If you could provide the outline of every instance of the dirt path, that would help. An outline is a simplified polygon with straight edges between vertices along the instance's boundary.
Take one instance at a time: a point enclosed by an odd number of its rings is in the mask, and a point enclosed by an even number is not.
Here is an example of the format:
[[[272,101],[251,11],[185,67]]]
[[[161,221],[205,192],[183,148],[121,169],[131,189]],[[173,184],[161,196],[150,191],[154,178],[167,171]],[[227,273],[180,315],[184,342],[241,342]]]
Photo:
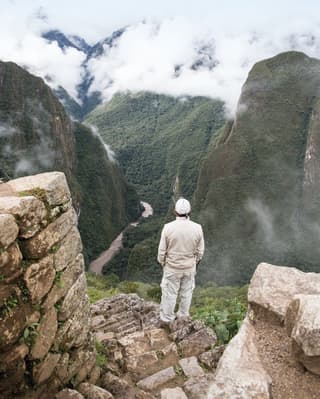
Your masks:
[[[108,249],[100,254],[98,258],[90,263],[89,268],[90,271],[97,274],[102,274],[102,270],[104,265],[108,263],[113,257],[122,247],[123,233],[126,229],[120,233],[112,243]],[[153,209],[150,204],[145,202],[141,202],[145,209],[141,216],[144,218],[146,218],[153,215]],[[139,220],[130,224],[129,226],[136,226],[139,224]]]
[[[283,327],[270,324],[263,321],[258,321],[255,325],[258,350],[262,362],[266,370],[272,378],[272,395],[273,399],[319,399],[320,395],[320,378],[308,371],[292,357],[291,346],[291,341]]]

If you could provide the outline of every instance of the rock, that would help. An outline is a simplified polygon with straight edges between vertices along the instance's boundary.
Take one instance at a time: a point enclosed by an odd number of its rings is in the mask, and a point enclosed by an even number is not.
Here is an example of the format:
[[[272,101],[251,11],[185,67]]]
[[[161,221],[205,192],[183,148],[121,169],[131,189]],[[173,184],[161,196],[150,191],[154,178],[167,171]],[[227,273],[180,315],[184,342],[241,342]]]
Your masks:
[[[84,270],[84,262],[83,255],[79,254],[75,259],[73,263],[69,264],[69,266],[62,272],[58,272],[60,273],[59,282],[53,285],[44,302],[41,307],[45,310],[49,309],[56,304],[59,300],[65,296],[78,278],[82,274]]]
[[[69,365],[70,355],[67,351],[65,354],[64,352],[58,362],[54,372],[56,377],[60,380],[62,384],[66,384],[76,373],[76,371],[72,376],[69,369]]]
[[[51,376],[61,356],[61,354],[48,353],[48,354],[44,360],[44,361],[36,365],[33,369],[33,382],[38,385],[39,385],[48,380]]]
[[[41,320],[40,324],[37,330],[37,335],[34,343],[32,347],[31,353],[32,359],[42,359],[48,352],[52,345],[58,328],[57,315],[56,311],[53,307],[46,313],[45,313]]]
[[[137,389],[136,392],[136,394],[135,399],[156,399],[155,396],[154,396],[148,392],[146,392],[142,390]]]
[[[64,204],[70,200],[71,196],[66,179],[64,173],[60,172],[49,172],[47,173],[43,173],[36,175],[23,177],[10,181],[6,183],[13,191],[18,192],[27,192],[31,190],[40,189],[51,208],[52,207]]]
[[[85,399],[84,396],[77,391],[70,389],[69,390],[68,388],[61,391],[57,394],[56,393],[55,399]]]
[[[75,258],[81,253],[82,249],[82,244],[80,234],[78,230],[77,226],[73,226],[66,236],[62,240],[59,244],[57,244],[54,253],[53,251],[54,263],[56,271],[61,271],[67,268],[69,264],[74,262]]]
[[[189,335],[180,342],[179,342],[178,346],[182,353],[184,357],[196,356],[203,352],[207,350],[217,342],[217,338],[214,332],[209,328],[202,328],[202,329],[193,333]]]
[[[182,389],[178,387],[176,388],[170,389],[168,388],[161,391],[161,399],[188,399],[186,395]]]
[[[26,286],[30,292],[31,300],[33,304],[39,303],[42,298],[48,293],[52,286],[55,279],[56,273],[54,268],[53,257],[50,255],[40,260],[38,263],[33,263],[28,266],[26,270],[24,275],[24,279]]]
[[[129,385],[129,383],[123,379],[121,379],[118,377],[109,372],[102,377],[101,382],[101,386],[106,389],[112,393],[115,399],[120,399],[124,398],[129,399],[135,399],[135,391],[133,387],[134,386]]]
[[[186,358],[182,359],[179,360],[179,364],[182,369],[184,373],[188,378],[202,376],[204,373],[203,369],[200,367],[197,361],[197,358],[193,356],[193,357]]]
[[[96,363],[96,352],[94,351],[88,353],[88,359],[82,366],[78,372],[75,378],[75,384],[77,385],[87,379],[91,371],[94,367]]]
[[[26,303],[22,303],[20,295],[18,298],[18,302],[17,304],[11,300],[10,301],[8,311],[1,315],[0,330],[0,350],[6,350],[9,345],[16,343],[21,336],[28,323],[29,318],[35,313],[30,304]]]
[[[225,349],[225,345],[221,345],[199,355],[199,361],[207,368],[213,370],[216,368],[219,361]]]
[[[53,222],[33,237],[25,241],[21,242],[21,248],[24,256],[28,259],[39,259],[47,255],[51,251],[52,252],[56,251],[54,245],[58,244],[67,234],[71,229],[77,222],[77,218],[73,207],[60,216]]]
[[[199,377],[191,378],[183,385],[184,392],[188,395],[187,396],[188,399],[214,399],[217,397],[213,396],[209,396],[208,394],[210,387],[210,386],[214,380],[214,376],[211,374],[207,374]],[[238,399],[237,395],[236,397],[227,397],[224,399]]]
[[[89,367],[93,368],[94,364],[93,360],[95,357],[95,353],[93,343],[92,341],[87,342],[87,346],[78,348],[72,351],[69,359],[68,376],[69,380],[73,378],[77,379],[77,374],[86,366],[87,362]]]
[[[290,267],[284,267],[276,266],[261,262],[258,266],[251,280],[248,293],[248,301],[255,314],[259,314],[259,310],[270,312],[279,320],[283,323],[287,308],[294,296],[298,294],[320,294],[320,273],[305,273],[294,268]],[[263,312],[263,317],[266,317]]]
[[[168,367],[174,364],[177,364],[179,360],[179,356],[177,347],[175,343],[171,342],[170,344],[159,350],[157,352],[158,359],[161,360],[161,364],[163,368]]]
[[[20,344],[7,352],[3,353],[0,354],[0,372],[5,372],[7,373],[11,371],[16,369],[18,364],[22,362],[23,364],[25,359],[25,357],[29,354],[29,350],[28,346],[24,344]]]
[[[21,267],[22,255],[19,247],[17,243],[13,243],[12,245],[5,250],[0,251],[0,275],[3,276],[4,281],[6,284],[10,283],[20,277],[23,272],[23,268]]]
[[[287,310],[285,321],[288,334],[294,341],[294,352],[296,356],[307,369],[316,374],[320,375],[320,316],[319,312],[320,306],[320,295],[296,295]]]
[[[113,399],[113,395],[109,392],[97,386],[87,383],[83,383],[79,385],[78,389],[80,393],[82,393],[85,398],[86,399]]]
[[[94,366],[90,373],[90,375],[88,379],[88,382],[94,385],[96,385],[101,376],[101,368],[98,366]],[[96,354],[95,356],[95,361],[96,359]]]
[[[198,320],[193,320],[189,318],[177,318],[173,323],[172,321],[170,328],[172,332],[170,336],[173,340],[178,342],[181,341],[193,332],[195,332],[205,328],[205,324],[202,321]]]
[[[90,329],[90,306],[87,295],[84,293],[82,293],[81,300],[78,307],[73,314],[67,321],[61,322],[57,332],[54,344],[56,349],[66,351],[73,347],[79,347],[84,344],[88,340],[88,336]]]
[[[223,399],[228,399],[233,397],[241,399],[253,399],[257,398],[266,399],[271,399],[271,378],[264,369],[258,355],[255,340],[254,329],[247,317],[243,322],[238,334],[232,339],[226,348],[223,355],[220,360],[216,371],[214,383],[210,386],[208,397]]]
[[[168,382],[172,380],[176,377],[176,374],[173,367],[169,367],[158,372],[139,381],[137,384],[138,387],[144,390],[151,391]]]
[[[19,228],[13,216],[12,215],[4,214],[0,214],[0,246],[1,250],[5,249],[16,240],[17,236],[18,236]]]
[[[17,219],[19,226],[19,236],[23,238],[30,238],[36,233],[44,226],[47,224],[47,211],[43,202],[36,198],[32,196],[26,196],[24,197],[0,197],[0,214],[5,213],[11,214]]]
[[[140,379],[158,370],[159,360],[155,351],[144,353],[140,355],[134,356],[130,356],[126,358],[126,370],[132,374],[135,379]]]
[[[156,328],[157,329],[146,330],[146,334],[149,340],[152,350],[157,350],[166,346],[170,343],[170,339],[169,341],[168,336],[164,330]]]
[[[74,313],[77,308],[82,305],[83,301],[89,300],[86,294],[87,290],[87,285],[86,278],[84,273],[82,273],[75,282],[69,290],[67,294],[63,300],[61,307],[59,311],[59,315],[58,317],[61,322],[67,319]]]

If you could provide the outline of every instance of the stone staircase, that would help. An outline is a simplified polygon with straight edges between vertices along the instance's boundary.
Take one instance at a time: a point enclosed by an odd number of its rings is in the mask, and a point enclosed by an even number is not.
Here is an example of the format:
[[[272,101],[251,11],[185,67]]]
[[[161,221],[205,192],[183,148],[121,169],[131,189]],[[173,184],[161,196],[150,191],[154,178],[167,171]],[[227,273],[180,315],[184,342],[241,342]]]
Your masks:
[[[134,294],[126,295],[122,294],[108,299],[104,299],[91,306],[92,316],[92,330],[96,338],[108,351],[108,360],[105,366],[107,372],[100,378],[99,385],[111,393],[115,399],[150,399],[154,398],[169,399],[196,399],[206,398],[209,385],[213,378],[213,373],[219,358],[223,352],[221,348],[212,349],[216,342],[216,337],[213,331],[209,329],[201,322],[188,319],[181,319],[172,323],[169,328],[160,328],[159,307],[156,303],[146,302]]]

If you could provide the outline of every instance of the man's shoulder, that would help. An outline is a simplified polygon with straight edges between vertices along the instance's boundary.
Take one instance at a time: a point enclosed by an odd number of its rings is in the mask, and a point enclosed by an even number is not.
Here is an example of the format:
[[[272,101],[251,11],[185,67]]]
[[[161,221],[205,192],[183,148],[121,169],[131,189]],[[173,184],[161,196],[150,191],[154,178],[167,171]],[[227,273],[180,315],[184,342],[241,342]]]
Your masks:
[[[190,220],[190,224],[191,222],[193,226],[197,228],[202,230],[202,228],[201,224],[195,222]]]

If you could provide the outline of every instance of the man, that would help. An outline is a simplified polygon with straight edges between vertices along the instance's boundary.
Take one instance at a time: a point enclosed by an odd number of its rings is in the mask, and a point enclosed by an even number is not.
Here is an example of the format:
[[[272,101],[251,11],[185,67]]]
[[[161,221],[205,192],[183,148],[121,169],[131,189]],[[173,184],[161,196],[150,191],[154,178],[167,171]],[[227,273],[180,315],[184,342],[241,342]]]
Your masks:
[[[163,276],[161,284],[162,293],[160,309],[160,318],[162,322],[169,323],[175,319],[174,311],[178,294],[180,291],[180,303],[177,317],[184,317],[188,316],[192,298],[192,294],[195,286],[195,280],[196,268],[202,257],[204,252],[204,239],[201,225],[193,222],[189,218],[191,207],[189,201],[181,197],[175,204],[175,210],[176,220],[165,225],[162,232],[158,250],[158,261],[163,268]]]

